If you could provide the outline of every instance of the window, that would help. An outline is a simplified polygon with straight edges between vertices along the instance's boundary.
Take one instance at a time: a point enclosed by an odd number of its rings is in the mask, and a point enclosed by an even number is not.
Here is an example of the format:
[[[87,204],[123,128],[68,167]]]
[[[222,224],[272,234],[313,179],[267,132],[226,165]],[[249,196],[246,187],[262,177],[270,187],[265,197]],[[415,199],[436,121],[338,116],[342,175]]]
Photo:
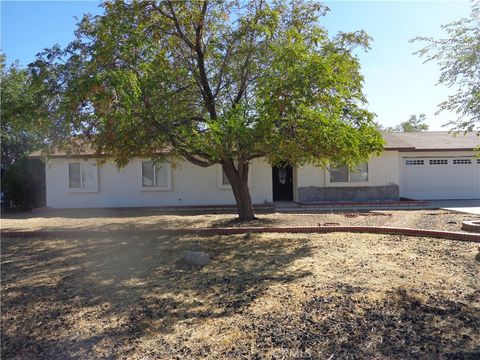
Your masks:
[[[409,166],[412,165],[424,165],[424,160],[407,160],[406,159],[405,164]]]
[[[346,166],[331,167],[329,173],[330,171],[330,182],[334,183],[335,182],[363,182],[368,181],[368,163],[363,163],[354,168],[355,169],[350,169]]]
[[[366,163],[362,163],[350,173],[350,180],[351,182],[362,181],[368,181],[368,164]]]
[[[231,190],[231,185],[229,180],[223,168],[220,164],[217,164],[217,188],[221,190]],[[251,190],[252,186],[252,178],[253,166],[249,166],[248,179],[248,186]]]
[[[348,167],[346,166],[342,166],[340,167],[331,167],[330,170],[330,182],[348,182]]]
[[[454,159],[453,162],[453,164],[457,165],[462,164],[471,164],[471,160],[469,159]]]
[[[68,162],[68,175],[69,187],[68,185],[70,191],[98,191],[97,167],[95,163],[91,161],[80,161],[76,162]]]
[[[81,164],[79,163],[69,163],[69,188],[78,188],[78,189],[82,188],[81,179]]]
[[[229,180],[225,172],[222,167],[222,185],[226,186],[230,186],[231,185]]]
[[[156,163],[152,161],[142,161],[142,188],[159,189],[171,189],[171,178],[170,163]]]
[[[448,164],[448,160],[444,159],[432,159],[434,160],[429,160],[429,164],[432,165],[446,165]]]
[[[480,164],[480,159],[477,159],[477,164]]]

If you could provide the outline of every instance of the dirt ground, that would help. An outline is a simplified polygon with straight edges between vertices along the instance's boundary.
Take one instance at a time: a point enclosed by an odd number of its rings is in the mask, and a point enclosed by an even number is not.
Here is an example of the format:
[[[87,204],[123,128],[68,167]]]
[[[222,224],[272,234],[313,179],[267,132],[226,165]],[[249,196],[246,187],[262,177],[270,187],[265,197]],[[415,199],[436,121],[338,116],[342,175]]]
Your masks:
[[[70,210],[37,210],[30,213],[8,214],[2,214],[1,228],[5,230],[97,230],[103,232],[137,230],[160,230],[168,228],[197,227],[254,226],[306,226],[329,225],[351,225],[407,227],[456,231],[461,231],[462,221],[480,219],[478,215],[451,212],[443,210],[405,210],[323,213],[273,213],[257,214],[258,219],[250,222],[238,223],[236,214],[193,213],[183,214],[166,214],[154,209],[72,209]]]
[[[364,234],[315,234],[311,235],[271,234],[198,237],[155,234],[148,232],[132,235],[122,231],[100,233],[94,238],[52,239],[2,239],[1,356],[5,359],[258,359],[306,358],[329,359],[375,358],[380,359],[478,359],[480,355],[480,259],[475,243],[425,238]],[[201,270],[185,270],[175,265],[185,250],[201,250],[210,254],[213,260]],[[57,218],[46,218],[43,222],[9,222],[10,227],[63,226]],[[124,227],[123,218],[111,218],[103,223],[109,229]],[[414,224],[425,220],[424,226],[438,226],[424,219],[438,218],[425,214],[410,220]],[[223,223],[229,218],[210,216],[205,220],[213,227]],[[159,227],[158,218],[141,217],[141,225]],[[437,222],[458,221],[459,215],[443,214]],[[329,215],[320,221],[335,220],[352,221],[340,215]],[[162,226],[171,226],[179,221],[174,217],[163,220]],[[102,225],[75,220],[79,228]],[[371,216],[372,221],[385,221],[386,216]],[[192,216],[191,226],[199,226],[200,220]],[[370,217],[357,217],[354,221],[370,221]]]

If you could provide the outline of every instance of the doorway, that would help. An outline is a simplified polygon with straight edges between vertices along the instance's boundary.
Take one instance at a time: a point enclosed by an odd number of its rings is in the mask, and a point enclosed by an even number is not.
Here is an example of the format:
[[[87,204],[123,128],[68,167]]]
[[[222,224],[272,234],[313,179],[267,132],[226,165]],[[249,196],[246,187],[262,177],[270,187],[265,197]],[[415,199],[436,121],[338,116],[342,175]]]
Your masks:
[[[293,201],[293,169],[289,165],[284,167],[272,167],[272,179],[273,197],[273,201]]]

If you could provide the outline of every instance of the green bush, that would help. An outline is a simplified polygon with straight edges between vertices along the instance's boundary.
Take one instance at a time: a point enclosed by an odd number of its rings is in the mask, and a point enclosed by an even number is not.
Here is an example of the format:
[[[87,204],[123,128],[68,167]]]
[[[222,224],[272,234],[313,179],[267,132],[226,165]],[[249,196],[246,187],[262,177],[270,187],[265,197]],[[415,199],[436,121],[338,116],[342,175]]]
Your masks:
[[[16,162],[2,173],[2,192],[4,192],[7,206],[12,202],[12,206],[35,207],[45,206],[45,166],[43,161],[36,159],[29,159],[24,157],[16,161]]]

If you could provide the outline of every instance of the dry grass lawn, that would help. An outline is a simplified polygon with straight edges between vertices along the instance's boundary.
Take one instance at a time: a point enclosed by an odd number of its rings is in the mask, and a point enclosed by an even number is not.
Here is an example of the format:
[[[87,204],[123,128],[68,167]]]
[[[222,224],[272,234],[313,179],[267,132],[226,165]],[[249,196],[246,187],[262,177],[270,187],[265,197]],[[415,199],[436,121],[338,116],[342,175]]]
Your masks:
[[[391,226],[460,231],[462,221],[480,219],[478,215],[465,214],[439,210],[401,210],[336,213],[266,213],[257,215],[258,220],[244,223],[238,223],[236,214],[222,213],[185,213],[169,214],[163,213],[158,209],[81,209],[59,210],[36,210],[31,213],[9,214],[2,214],[1,228],[7,230],[97,230],[103,232],[137,230],[161,230],[167,228],[198,227],[253,226],[297,226],[342,225]]]
[[[436,239],[366,234],[285,235],[273,234],[201,237],[118,231],[101,233],[95,238],[53,239],[2,239],[2,297],[1,334],[2,358],[9,359],[210,359],[307,358],[324,359],[355,358],[398,359],[419,358],[479,359],[480,355],[480,261],[477,254],[477,244]],[[175,265],[184,250],[202,250],[212,255],[212,262],[201,270],[182,270]]]

